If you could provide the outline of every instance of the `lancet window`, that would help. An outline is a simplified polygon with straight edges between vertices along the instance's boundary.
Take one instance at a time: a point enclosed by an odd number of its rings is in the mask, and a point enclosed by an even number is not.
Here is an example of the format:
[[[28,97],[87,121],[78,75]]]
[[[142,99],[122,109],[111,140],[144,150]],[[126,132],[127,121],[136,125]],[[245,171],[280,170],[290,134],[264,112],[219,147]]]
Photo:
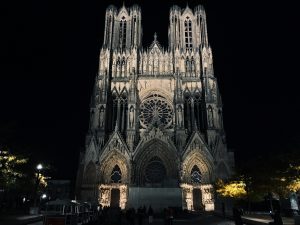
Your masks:
[[[112,18],[113,17],[109,16],[107,21],[106,28],[106,43],[109,43],[109,38],[110,30],[112,19]]]
[[[122,134],[124,134],[126,130],[127,118],[128,109],[127,92],[124,90],[119,96],[115,91],[112,95],[113,102],[112,119],[112,131],[117,125],[118,130],[121,131]]]
[[[122,179],[122,174],[120,169],[118,165],[115,165],[115,166],[112,171],[111,176],[111,183],[121,183]]]
[[[126,32],[127,24],[124,16],[123,16],[120,22],[119,39],[120,48],[123,50],[126,48]]]
[[[198,167],[196,166],[198,165],[194,165],[191,171],[191,182],[195,184],[199,184],[201,183],[202,177],[201,173]]]
[[[194,130],[197,129],[202,131],[204,129],[203,126],[203,113],[201,101],[201,96],[200,92],[196,91],[192,96],[189,92],[185,92],[184,111],[184,116],[185,120],[184,125],[185,123],[185,127],[190,133]]]
[[[185,35],[185,39],[186,49],[188,50],[192,50],[193,46],[192,41],[192,23],[189,17],[186,17],[186,20],[184,22]]]

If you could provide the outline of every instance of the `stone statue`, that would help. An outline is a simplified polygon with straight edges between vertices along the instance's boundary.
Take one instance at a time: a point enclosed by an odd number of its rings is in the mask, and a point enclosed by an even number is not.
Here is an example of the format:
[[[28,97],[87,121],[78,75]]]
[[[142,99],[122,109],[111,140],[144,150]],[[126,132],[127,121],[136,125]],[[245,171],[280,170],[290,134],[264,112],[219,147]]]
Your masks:
[[[178,124],[176,124],[180,127],[182,127],[183,123],[183,114],[181,106],[179,106],[178,109]]]
[[[133,127],[134,125],[134,108],[132,105],[129,112],[129,127]]]
[[[100,112],[99,119],[100,117],[100,127],[103,127],[104,123],[104,109],[105,108],[101,107]]]
[[[213,127],[214,126],[213,119],[213,110],[210,106],[208,109],[208,125],[209,127]]]
[[[217,96],[216,89],[216,85],[214,81],[212,83],[211,90],[212,96],[212,100],[216,100]]]

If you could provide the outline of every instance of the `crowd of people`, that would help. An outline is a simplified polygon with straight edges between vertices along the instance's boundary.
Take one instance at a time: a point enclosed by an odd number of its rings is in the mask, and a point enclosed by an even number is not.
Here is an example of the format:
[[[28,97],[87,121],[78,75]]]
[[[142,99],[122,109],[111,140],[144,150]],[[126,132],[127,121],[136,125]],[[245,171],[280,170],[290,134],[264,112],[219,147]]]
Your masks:
[[[114,225],[114,224],[118,225],[122,224],[127,225],[143,225],[152,224],[154,220],[154,211],[150,205],[147,209],[146,206],[140,206],[137,210],[134,208],[128,208],[127,210],[123,210],[122,211],[120,207],[100,207],[99,212],[99,220],[98,220],[101,225],[107,225],[105,224]],[[173,225],[174,214],[174,210],[170,207],[163,209],[163,211],[164,225]]]

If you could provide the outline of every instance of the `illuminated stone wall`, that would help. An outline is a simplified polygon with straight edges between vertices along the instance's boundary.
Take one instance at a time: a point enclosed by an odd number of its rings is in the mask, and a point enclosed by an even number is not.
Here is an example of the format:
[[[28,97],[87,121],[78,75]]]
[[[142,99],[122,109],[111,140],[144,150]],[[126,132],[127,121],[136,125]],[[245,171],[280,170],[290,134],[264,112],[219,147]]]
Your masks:
[[[121,209],[125,209],[128,197],[128,189],[127,185],[117,184],[103,185],[103,184],[99,186],[99,194],[98,201],[103,207],[106,206],[110,206],[111,200],[111,190],[114,189],[118,189],[120,192],[120,198],[119,205]]]
[[[181,184],[182,191],[183,209],[192,210],[194,210],[193,201],[194,203],[193,194],[193,190],[196,189],[200,189],[202,198],[201,203],[204,207],[204,210],[207,211],[213,211],[214,209],[214,190],[212,185],[211,184],[203,185],[197,185],[182,183],[184,184]]]
[[[136,5],[129,7],[123,6],[119,8],[110,5],[106,10],[105,19],[104,39],[99,58],[99,68],[96,79],[90,106],[90,124],[86,139],[85,152],[81,154],[77,184],[83,200],[94,198],[104,206],[109,206],[111,202],[111,189],[120,189],[120,207],[125,208],[128,201],[131,197],[128,189],[133,188],[140,190],[164,189],[172,188],[181,190],[182,207],[189,210],[194,210],[193,201],[193,189],[201,190],[202,202],[206,211],[214,210],[214,203],[212,185],[216,178],[226,179],[231,175],[234,163],[233,154],[227,151],[225,132],[223,127],[222,104],[217,79],[214,73],[212,50],[208,41],[205,9],[200,5],[192,9],[188,7],[182,9],[177,6],[171,7],[169,15],[169,47],[163,47],[159,42],[160,34],[154,34],[153,42],[148,46],[142,47],[142,16],[140,7]]]

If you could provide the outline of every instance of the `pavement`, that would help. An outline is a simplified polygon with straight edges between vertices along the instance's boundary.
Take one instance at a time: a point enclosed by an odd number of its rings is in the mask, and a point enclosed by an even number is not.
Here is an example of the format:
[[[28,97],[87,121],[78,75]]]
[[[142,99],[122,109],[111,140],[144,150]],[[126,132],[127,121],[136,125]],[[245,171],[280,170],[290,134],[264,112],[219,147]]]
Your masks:
[[[172,225],[194,225],[198,224],[213,225],[234,225],[232,218],[228,212],[227,216],[224,218],[218,211],[213,213],[203,213],[199,215],[195,214],[194,215],[190,215],[184,218],[175,218]],[[27,224],[34,225],[43,225],[42,218],[42,214],[38,215],[11,215],[0,218],[0,225],[23,225]],[[269,222],[273,221],[270,216],[266,214],[261,214],[255,213],[251,214],[242,216],[244,224],[249,225],[260,225],[269,224]],[[286,217],[282,217],[284,225],[295,225],[294,218]],[[152,225],[164,225],[164,222],[162,218],[155,218]],[[143,224],[148,225],[148,221],[145,219]],[[127,225],[127,223],[122,223],[122,225]]]
[[[42,221],[43,217],[41,214],[37,214],[39,215],[0,215],[0,224],[3,225],[24,225],[32,223],[39,221]]]
[[[248,215],[242,216],[243,221],[250,223],[248,222],[250,222],[255,225],[256,224],[268,224],[274,220],[272,219],[271,219],[269,215],[259,214],[250,214],[252,215]],[[295,225],[294,218],[286,217],[282,217],[283,223],[285,225]]]
[[[271,222],[273,222],[273,220],[268,213],[252,212],[254,213],[242,215],[242,218],[243,222],[247,225],[261,225],[268,224]],[[294,218],[292,217],[282,217],[283,223],[285,225],[295,225]],[[232,212],[230,211],[226,211],[226,218],[230,219],[234,218],[232,216]],[[222,213],[220,212],[214,212],[215,215],[222,217]]]

